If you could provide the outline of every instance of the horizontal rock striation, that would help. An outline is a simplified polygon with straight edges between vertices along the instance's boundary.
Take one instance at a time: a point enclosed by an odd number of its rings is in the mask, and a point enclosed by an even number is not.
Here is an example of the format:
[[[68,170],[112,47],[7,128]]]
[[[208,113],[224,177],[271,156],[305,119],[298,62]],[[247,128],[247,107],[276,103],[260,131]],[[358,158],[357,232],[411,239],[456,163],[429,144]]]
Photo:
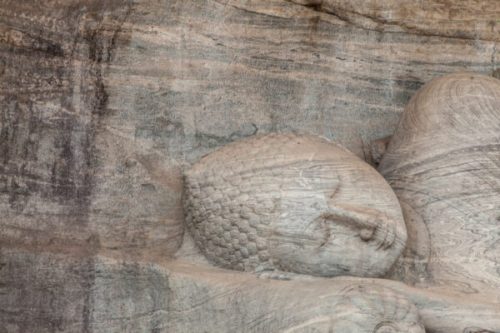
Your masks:
[[[299,132],[321,135],[338,142],[371,163],[369,142],[392,134],[408,98],[425,82],[444,74],[465,70],[487,74],[499,68],[498,27],[495,0],[443,2],[386,1],[378,8],[375,1],[357,2],[325,1],[321,8],[282,0],[257,1],[175,0],[105,1],[83,0],[18,1],[1,0],[0,9],[0,332],[169,332],[162,323],[165,309],[158,300],[165,286],[155,278],[155,273],[130,264],[125,271],[106,273],[106,286],[123,285],[123,294],[116,313],[106,312],[107,300],[95,301],[96,284],[102,271],[95,263],[97,255],[119,260],[156,262],[172,256],[181,244],[183,232],[182,195],[182,172],[200,157],[225,144],[250,135],[274,132]],[[145,295],[142,283],[153,285]]]

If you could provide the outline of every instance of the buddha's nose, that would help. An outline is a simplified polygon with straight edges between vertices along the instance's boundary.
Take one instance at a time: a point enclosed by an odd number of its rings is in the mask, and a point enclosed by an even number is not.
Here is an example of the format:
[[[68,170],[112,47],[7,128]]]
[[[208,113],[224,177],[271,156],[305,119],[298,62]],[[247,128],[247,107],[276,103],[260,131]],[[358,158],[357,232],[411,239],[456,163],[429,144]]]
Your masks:
[[[375,238],[380,240],[379,248],[386,249],[392,245],[396,237],[395,222],[390,219],[387,215],[378,210],[372,208],[343,204],[336,204],[330,206],[328,210],[321,215],[327,221],[334,223],[341,223],[357,231],[360,239],[367,242]]]

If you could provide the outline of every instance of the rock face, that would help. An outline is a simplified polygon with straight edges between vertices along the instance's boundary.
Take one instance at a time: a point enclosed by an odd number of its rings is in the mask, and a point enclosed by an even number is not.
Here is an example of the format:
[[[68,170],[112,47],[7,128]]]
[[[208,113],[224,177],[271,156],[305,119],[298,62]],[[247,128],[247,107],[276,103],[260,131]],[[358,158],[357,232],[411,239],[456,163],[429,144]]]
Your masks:
[[[408,216],[423,221],[431,237],[429,245],[416,244],[415,247],[431,247],[431,255],[428,266],[429,280],[446,288],[452,287],[468,293],[485,292],[498,299],[499,295],[491,295],[488,290],[497,290],[500,286],[500,254],[498,231],[500,211],[499,199],[500,185],[500,81],[493,78],[474,74],[465,73],[450,75],[436,79],[422,87],[409,103],[380,165],[380,171],[388,180],[396,192]]]
[[[223,267],[248,271],[274,269],[321,276],[351,275],[372,277],[385,275],[404,249],[407,237],[405,225],[398,201],[391,188],[374,169],[344,148],[317,137],[272,134],[255,137],[230,144],[203,158],[186,173],[185,209],[186,223],[199,247],[211,261]]]
[[[116,56],[117,48],[130,38],[130,33],[121,29],[130,14],[132,5],[119,1],[109,2],[105,5],[98,1],[73,2],[53,1],[42,4],[10,2],[3,4],[0,13],[2,24],[2,63],[0,133],[0,208],[2,212],[2,242],[24,247],[67,252],[97,252],[100,248],[117,256],[127,252],[135,257],[171,254],[178,248],[183,231],[181,206],[165,202],[173,196],[167,189],[177,188],[179,194],[182,188],[180,180],[169,181],[169,177],[160,177],[156,167],[166,159],[117,139],[108,121],[113,112],[109,102],[113,97],[106,83],[108,70]]]
[[[334,15],[351,24],[367,29],[383,32],[404,32],[410,34],[418,34],[426,36],[439,36],[473,40],[477,39],[495,41],[499,41],[500,29],[498,22],[500,15],[500,7],[493,1],[482,1],[424,0],[416,2],[411,0],[391,1],[365,0],[292,0],[292,2],[312,7],[317,10]]]
[[[321,7],[280,0],[259,1],[173,0],[107,1],[79,0],[21,1],[4,0],[0,2],[0,307],[0,332],[169,332],[164,323],[165,278],[158,276],[155,264],[172,256],[180,246],[184,232],[181,201],[183,169],[214,149],[245,136],[275,132],[302,132],[321,135],[339,142],[370,163],[368,142],[392,134],[407,100],[423,83],[443,74],[466,70],[486,74],[499,69],[497,0],[403,2],[399,1],[325,2]],[[108,272],[102,256],[126,263]],[[138,262],[150,262],[146,268]]]

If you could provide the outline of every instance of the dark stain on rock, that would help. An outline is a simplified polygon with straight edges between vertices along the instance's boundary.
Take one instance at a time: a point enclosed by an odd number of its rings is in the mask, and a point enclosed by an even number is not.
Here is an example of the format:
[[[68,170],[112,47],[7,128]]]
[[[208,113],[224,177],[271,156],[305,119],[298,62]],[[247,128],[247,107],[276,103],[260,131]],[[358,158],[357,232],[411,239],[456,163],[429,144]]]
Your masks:
[[[495,69],[492,73],[492,76],[497,79],[500,79],[500,68],[497,68],[499,69]]]
[[[19,212],[24,208],[31,193],[38,190],[39,177],[32,172],[32,165],[36,164],[37,160],[36,152],[38,149],[38,143],[36,139],[36,134],[39,130],[39,119],[31,101],[22,101],[22,97],[12,96],[6,96],[4,100],[5,106],[0,113],[0,195],[6,195],[10,206],[14,211]]]
[[[36,193],[43,202],[54,202],[59,205],[51,213],[64,215],[70,222],[87,223],[93,184],[93,178],[98,158],[98,150],[95,144],[95,139],[108,112],[107,106],[109,98],[104,80],[106,70],[114,57],[114,48],[121,43],[127,44],[129,35],[122,33],[122,26],[131,12],[131,4],[122,2],[102,3],[96,1],[80,8],[67,7],[69,17],[73,18],[64,31],[51,31],[52,27],[30,28],[9,27],[6,34],[2,35],[2,43],[7,46],[5,57],[0,63],[0,75],[5,72],[6,62],[9,67],[8,85],[0,84],[2,95],[0,113],[0,198],[4,197],[15,213],[22,213],[32,196]],[[54,42],[55,35],[61,38],[61,43]],[[52,110],[45,105],[55,105],[56,109]]]
[[[135,137],[139,137],[150,138],[152,137],[157,138],[176,137],[184,135],[184,128],[182,122],[177,121],[170,119],[168,114],[160,115],[150,119],[136,126]]]
[[[76,191],[74,177],[74,157],[72,145],[72,135],[74,124],[74,119],[69,117],[61,120],[59,127],[61,131],[59,136],[55,140],[54,146],[59,152],[55,161],[53,162],[51,170],[51,179],[50,183],[52,187],[52,195],[57,198],[61,198],[64,202],[65,199],[73,198]]]
[[[93,173],[96,167],[98,150],[95,144],[95,139],[101,128],[108,111],[107,107],[109,98],[104,81],[105,71],[113,58],[114,50],[122,25],[127,20],[132,8],[128,6],[126,10],[120,14],[111,22],[104,22],[102,16],[94,22],[89,22],[81,36],[84,47],[83,53],[87,55],[87,62],[80,81],[83,108],[89,112],[90,122],[82,125],[80,119],[72,125],[73,119],[69,120],[68,129],[62,133],[63,143],[60,158],[66,162],[60,170],[63,178],[76,179],[78,184],[71,180],[61,186],[63,190],[58,198],[70,198],[78,208],[81,219],[87,221],[91,194],[94,186]],[[78,142],[72,145],[72,137],[74,132],[83,134]],[[66,165],[71,166],[70,172],[73,171],[73,177],[70,177],[64,167]],[[73,155],[76,150],[81,156],[77,163]],[[103,13],[96,13],[97,17]],[[69,191],[63,189],[69,187]]]
[[[37,54],[37,56],[42,56],[46,58],[61,57],[61,58],[65,56],[62,45],[41,35],[43,31],[35,31],[31,32],[20,29],[7,29],[6,33],[2,34],[0,41],[7,46],[10,52],[28,56],[32,56],[33,54]]]
[[[90,30],[86,31],[83,37],[88,46],[88,57],[90,61],[89,71],[94,89],[94,95],[89,97],[92,99],[90,107],[92,114],[100,117],[104,116],[108,99],[108,95],[106,91],[103,79],[103,65],[109,65],[111,50],[106,49],[105,40],[103,40],[104,29],[97,29],[95,30]],[[110,47],[113,45],[111,42]]]
[[[310,3],[304,4],[303,5],[303,6],[319,12],[322,11],[322,1],[311,1]]]
[[[308,40],[304,41],[313,48],[317,48],[318,30],[321,19],[319,15],[310,18],[308,22],[309,23],[309,27]]]
[[[93,318],[92,317],[94,309],[94,303],[93,294],[96,276],[95,261],[92,257],[86,260],[84,267],[86,268],[84,272],[82,272],[82,289],[87,291],[85,294],[82,315],[83,333],[89,333],[93,332],[92,325]]]

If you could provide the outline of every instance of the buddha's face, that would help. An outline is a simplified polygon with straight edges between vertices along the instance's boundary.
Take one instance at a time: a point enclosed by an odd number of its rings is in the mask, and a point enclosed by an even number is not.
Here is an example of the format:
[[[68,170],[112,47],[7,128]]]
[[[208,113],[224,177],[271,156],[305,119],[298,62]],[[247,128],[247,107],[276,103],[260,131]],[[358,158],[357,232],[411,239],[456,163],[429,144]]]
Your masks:
[[[346,275],[372,277],[382,276],[390,269],[403,249],[406,237],[403,221],[392,217],[375,208],[362,205],[363,200],[346,203],[341,192],[362,192],[363,188],[357,188],[357,184],[353,182],[348,184],[339,181],[336,170],[328,170],[329,166],[310,168],[307,163],[303,163],[297,176],[291,177],[282,183],[279,199],[279,216],[274,216],[276,220],[269,233],[269,251],[273,264],[282,270],[321,276],[331,276]],[[288,170],[285,174],[294,172]]]

